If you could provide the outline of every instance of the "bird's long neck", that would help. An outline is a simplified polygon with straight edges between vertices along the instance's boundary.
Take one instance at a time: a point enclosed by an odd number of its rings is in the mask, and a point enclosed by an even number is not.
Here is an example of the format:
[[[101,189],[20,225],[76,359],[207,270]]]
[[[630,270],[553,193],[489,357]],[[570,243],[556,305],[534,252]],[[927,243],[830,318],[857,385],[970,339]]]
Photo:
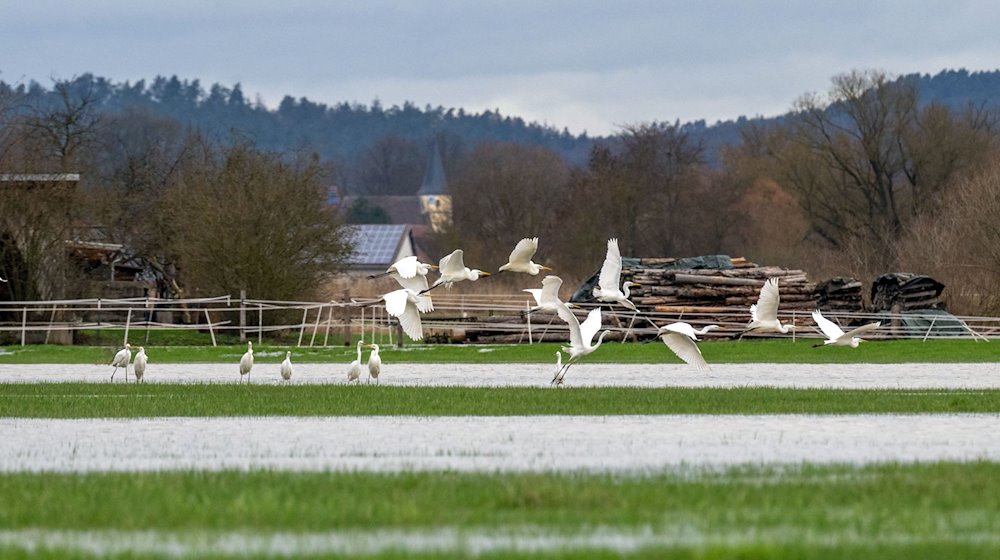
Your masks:
[[[626,284],[622,286],[622,292],[626,299],[630,297],[630,286]]]
[[[610,330],[604,330],[600,335],[596,343],[592,348],[592,351],[597,349],[602,343],[605,336],[610,333]]]
[[[360,345],[358,345],[357,348],[357,360],[360,361],[361,359],[362,350]]]

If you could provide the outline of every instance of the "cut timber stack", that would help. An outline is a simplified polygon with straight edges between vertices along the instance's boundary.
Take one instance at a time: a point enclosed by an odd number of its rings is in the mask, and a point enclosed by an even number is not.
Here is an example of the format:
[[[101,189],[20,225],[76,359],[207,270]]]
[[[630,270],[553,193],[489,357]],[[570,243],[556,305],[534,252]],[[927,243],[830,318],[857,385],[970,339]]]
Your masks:
[[[871,294],[873,310],[878,311],[889,311],[895,313],[918,309],[936,309],[941,307],[941,294],[945,286],[939,282],[927,276],[901,272],[884,274],[873,282]]]
[[[836,277],[822,282],[816,285],[815,294],[817,305],[822,311],[839,312],[857,312],[863,310],[862,283],[853,278],[845,277]]]
[[[781,297],[781,308],[791,310],[813,310],[816,305],[813,293],[816,285],[808,281],[804,271],[770,266],[759,266],[740,257],[732,258],[733,268],[717,269],[676,269],[646,268],[641,259],[639,267],[623,268],[622,278],[641,284],[632,289],[632,301],[641,308],[661,312],[691,312],[714,313],[722,312],[726,308],[747,308],[756,302],[761,288],[768,278],[778,278]]]

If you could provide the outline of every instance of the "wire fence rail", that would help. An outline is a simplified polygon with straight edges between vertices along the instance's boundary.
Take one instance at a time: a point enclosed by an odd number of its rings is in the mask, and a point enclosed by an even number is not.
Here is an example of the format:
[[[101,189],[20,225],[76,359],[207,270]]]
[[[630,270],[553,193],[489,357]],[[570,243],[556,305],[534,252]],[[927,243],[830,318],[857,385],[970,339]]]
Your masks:
[[[384,344],[404,344],[397,321],[390,317],[378,298],[352,298],[346,291],[342,300],[322,302],[261,300],[228,296],[182,299],[132,298],[0,302],[0,337],[4,344],[73,343],[74,333],[85,331],[113,342],[120,332],[123,344],[142,330],[148,343],[150,330],[195,331],[207,333],[214,347],[220,336],[263,342],[264,336],[282,336],[284,342],[301,346],[330,346],[344,344],[359,336]],[[550,313],[530,313],[533,302],[528,294],[474,295],[443,294],[434,294],[434,311],[423,316],[424,330],[429,340],[528,343],[568,339],[568,325]],[[852,313],[824,312],[824,316],[845,327],[881,320],[883,326],[866,338],[963,338],[985,340],[1000,338],[1000,317],[942,315],[938,313]],[[707,338],[737,336],[745,327],[748,310],[742,308],[713,309],[709,312],[632,312],[619,307],[603,310],[604,328],[612,330],[611,340],[627,340],[655,336],[656,326],[683,320],[697,327],[714,324],[723,328],[709,333]],[[768,336],[822,338],[808,311],[780,311],[779,320],[797,326],[790,334]],[[584,305],[577,312],[581,320],[592,306]]]

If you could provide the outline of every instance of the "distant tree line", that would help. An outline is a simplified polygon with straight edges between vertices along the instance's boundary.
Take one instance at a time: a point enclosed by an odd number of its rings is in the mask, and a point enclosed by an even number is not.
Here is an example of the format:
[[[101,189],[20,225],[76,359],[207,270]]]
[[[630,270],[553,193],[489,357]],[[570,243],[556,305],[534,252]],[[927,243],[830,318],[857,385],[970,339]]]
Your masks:
[[[807,269],[816,279],[847,274],[868,282],[877,274],[899,270],[931,274],[948,285],[954,311],[975,313],[1000,312],[1000,257],[996,112],[988,97],[975,97],[968,88],[942,102],[924,91],[952,83],[996,84],[1000,73],[897,77],[870,69],[834,76],[828,93],[803,95],[784,116],[716,124],[653,121],[626,125],[609,138],[578,137],[490,112],[477,115],[438,108],[325,105],[286,98],[275,111],[247,101],[240,89],[160,78],[149,84],[113,84],[91,76],[55,82],[52,87],[0,85],[0,173],[71,171],[83,174],[76,197],[0,192],[0,233],[21,246],[17,271],[43,267],[72,224],[101,225],[111,238],[154,258],[185,293],[237,293],[241,288],[258,297],[308,297],[321,278],[335,271],[347,251],[344,221],[382,222],[387,214],[364,198],[334,214],[326,204],[325,187],[333,182],[354,195],[412,195],[418,188],[433,142],[442,152],[453,203],[453,225],[434,239],[433,253],[465,248],[467,261],[483,268],[503,260],[520,237],[541,237],[540,261],[555,267],[570,285],[598,269],[607,237],[618,237],[627,256],[745,255],[755,261]],[[9,297],[28,298],[64,293],[73,283],[57,275]],[[0,268],[11,265],[0,253]]]

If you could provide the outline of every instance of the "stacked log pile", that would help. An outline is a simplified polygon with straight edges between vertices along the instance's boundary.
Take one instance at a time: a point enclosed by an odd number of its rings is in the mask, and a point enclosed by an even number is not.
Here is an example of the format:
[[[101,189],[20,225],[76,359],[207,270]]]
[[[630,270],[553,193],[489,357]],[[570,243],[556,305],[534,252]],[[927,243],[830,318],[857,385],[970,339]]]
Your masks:
[[[820,282],[816,287],[814,293],[817,307],[824,311],[837,312],[857,312],[863,310],[862,283],[853,278],[843,277],[836,277]]]
[[[727,308],[747,308],[757,300],[761,288],[769,277],[779,278],[782,309],[809,310],[814,309],[816,304],[813,294],[816,285],[808,280],[805,271],[769,266],[759,266],[741,257],[732,258],[733,269],[674,269],[644,268],[642,263],[637,267],[623,269],[622,279],[640,283],[632,292],[632,301],[642,309],[661,312],[700,312],[707,313],[720,312]]]
[[[936,309],[941,307],[941,294],[945,286],[939,282],[927,276],[908,273],[889,273],[879,277],[873,282],[871,294],[873,310],[878,311],[887,311],[895,313],[918,309]]]

